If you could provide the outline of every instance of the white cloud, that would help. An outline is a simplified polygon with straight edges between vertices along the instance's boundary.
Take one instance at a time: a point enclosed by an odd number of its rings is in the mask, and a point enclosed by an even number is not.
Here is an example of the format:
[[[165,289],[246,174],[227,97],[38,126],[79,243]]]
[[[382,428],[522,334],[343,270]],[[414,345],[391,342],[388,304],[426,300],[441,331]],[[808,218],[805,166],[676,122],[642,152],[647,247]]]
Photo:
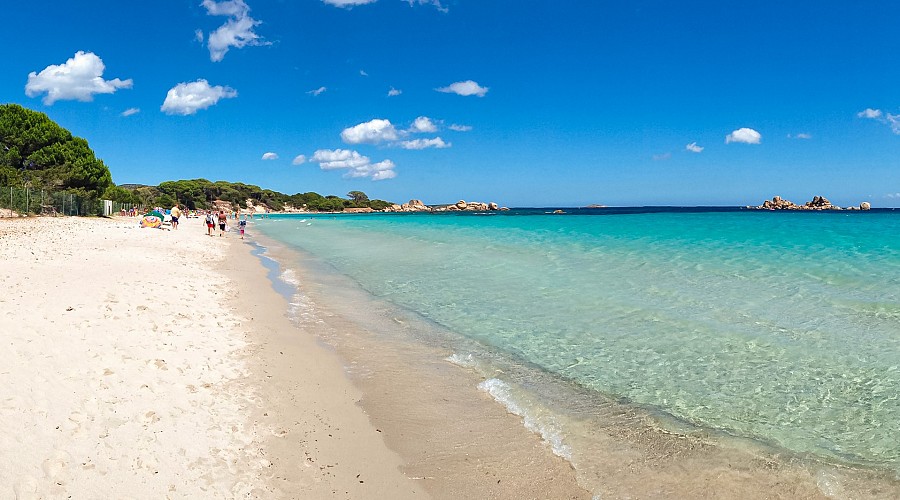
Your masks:
[[[307,159],[305,155],[301,154],[295,157],[292,161],[292,165],[300,165],[305,163]]]
[[[223,16],[240,17],[246,14],[249,10],[249,8],[243,0],[228,0],[217,2],[214,0],[204,0],[200,3],[207,11],[208,15],[217,16]]]
[[[738,143],[755,144],[760,144],[761,134],[755,130],[750,128],[742,128],[735,130],[726,136],[725,142],[726,144],[734,142]]]
[[[432,5],[440,11],[445,13],[449,11],[449,9],[443,6],[440,0],[405,0],[410,6],[414,6],[415,4],[422,5]]]
[[[391,160],[387,159],[374,164],[368,164],[351,169],[343,176],[347,178],[369,177],[373,181],[395,178],[397,174],[394,170],[395,165]]]
[[[326,92],[327,88],[323,86],[322,86],[317,89],[309,91],[306,93],[314,96],[318,96],[323,93]]]
[[[655,161],[660,161],[667,160],[672,157],[671,156],[671,152],[665,152],[667,153],[660,154],[656,154],[652,155],[652,159]]]
[[[131,79],[123,80],[118,79],[106,80],[102,78],[105,66],[100,58],[92,52],[79,51],[62,65],[49,65],[39,73],[30,72],[24,91],[29,98],[46,93],[42,103],[50,105],[59,100],[76,100],[85,102],[92,101],[95,94],[111,94],[122,88],[131,88],[133,83]]]
[[[121,113],[121,116],[126,117],[131,116],[140,112],[140,108],[131,108],[127,109]]]
[[[812,138],[812,135],[808,133],[799,133],[797,134],[789,134],[788,133],[787,138],[792,139],[796,139],[807,140]]]
[[[416,118],[411,127],[409,132],[418,133],[432,133],[437,131],[437,127],[433,121],[429,117],[421,116]]]
[[[277,153],[271,152],[267,152],[262,155],[261,159],[264,160],[277,160],[279,157]]]
[[[319,163],[322,170],[327,170],[349,168],[355,168],[370,164],[370,159],[353,150],[338,149],[334,150],[317,150],[309,161]]]
[[[444,142],[439,136],[432,139],[419,139],[403,141],[397,143],[401,148],[411,150],[419,150],[429,148],[434,148],[438,149],[449,148],[453,144]]]
[[[344,174],[345,178],[369,177],[374,181],[394,178],[397,174],[394,170],[395,164],[390,160],[385,160],[373,164],[369,158],[351,150],[337,149],[335,150],[317,150],[313,155],[310,161],[319,163],[321,169],[326,170],[345,169],[349,170]]]
[[[201,44],[205,42],[205,37],[203,31],[199,29],[195,29],[195,40]]]
[[[450,124],[449,129],[454,131],[461,132],[467,132],[472,130],[473,128],[472,126],[455,124]]]
[[[873,119],[889,126],[894,134],[900,135],[900,115],[896,115],[889,113],[884,113],[879,109],[874,109],[868,108],[861,112],[857,113],[857,116],[862,118]]]
[[[882,117],[882,111],[879,109],[868,108],[856,114],[858,117],[863,118],[876,119]]]
[[[368,77],[370,75],[365,71],[360,69],[359,74],[364,77]]]
[[[387,95],[392,97],[393,96],[398,96],[402,94],[402,90],[396,89],[392,87],[391,88],[388,92]]]
[[[398,133],[389,120],[383,119],[374,119],[368,122],[362,123],[346,129],[341,132],[342,139],[345,143],[352,144],[368,143],[375,144],[385,141],[392,141],[398,139]]]
[[[351,7],[359,5],[363,5],[373,3],[378,0],[322,0],[326,4],[333,5],[337,7]]]
[[[227,0],[219,3],[214,0],[203,0],[202,5],[207,11],[208,15],[215,16],[229,16],[227,22],[209,35],[207,44],[210,52],[210,59],[215,62],[221,61],[231,47],[240,48],[247,46],[267,45],[253,30],[261,22],[249,17],[250,7],[242,0]],[[197,37],[200,41],[202,32]]]
[[[704,149],[704,147],[698,146],[696,142],[692,142],[692,143],[686,145],[685,148],[688,151],[695,153],[701,153]]]
[[[467,81],[455,82],[446,87],[435,89],[436,91],[446,93],[454,93],[463,96],[470,96],[475,95],[479,97],[483,97],[488,92],[489,88],[487,87],[482,87],[476,82],[468,79]]]
[[[190,115],[214,105],[221,99],[228,98],[233,98],[237,96],[237,91],[229,87],[217,86],[212,86],[204,79],[200,79],[194,82],[186,83],[180,83],[168,91],[167,95],[161,109],[168,114]]]

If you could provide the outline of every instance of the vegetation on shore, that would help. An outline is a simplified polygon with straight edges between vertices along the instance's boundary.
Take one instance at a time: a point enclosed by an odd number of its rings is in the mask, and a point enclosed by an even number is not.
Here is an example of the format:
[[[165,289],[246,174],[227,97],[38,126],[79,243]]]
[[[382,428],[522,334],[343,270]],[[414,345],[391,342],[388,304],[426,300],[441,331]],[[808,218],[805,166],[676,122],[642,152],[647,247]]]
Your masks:
[[[113,184],[109,169],[100,159],[96,158],[85,139],[73,136],[69,131],[61,127],[43,113],[30,110],[15,104],[0,105],[0,186],[27,186],[40,189],[60,190],[87,197],[99,197]]]
[[[16,104],[2,104],[0,108],[0,186],[25,186],[33,188],[67,192],[93,199],[99,198],[147,206],[171,206],[178,203],[192,209],[209,209],[221,206],[223,201],[233,207],[246,207],[248,203],[278,211],[290,207],[312,211],[342,211],[346,208],[370,208],[378,211],[393,204],[382,200],[371,200],[362,191],[350,191],[346,199],[333,195],[324,196],[314,192],[298,193],[290,195],[244,183],[220,181],[213,182],[205,179],[166,181],[157,186],[130,184],[115,186],[109,169],[93,152],[85,139],[74,136],[43,113],[28,109]]]

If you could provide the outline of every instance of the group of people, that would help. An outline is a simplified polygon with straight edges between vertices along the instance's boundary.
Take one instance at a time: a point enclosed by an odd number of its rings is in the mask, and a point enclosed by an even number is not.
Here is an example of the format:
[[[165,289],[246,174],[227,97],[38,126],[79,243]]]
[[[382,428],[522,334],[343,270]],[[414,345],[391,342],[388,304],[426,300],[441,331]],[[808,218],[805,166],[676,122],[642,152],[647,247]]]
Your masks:
[[[217,214],[215,211],[207,211],[205,218],[205,222],[207,226],[208,235],[212,237],[216,224],[218,224],[219,236],[223,238],[227,225],[228,215],[224,210],[219,210]],[[234,218],[238,220],[238,226],[241,239],[244,239],[245,231],[248,217],[252,219],[252,215],[239,214],[234,211]]]

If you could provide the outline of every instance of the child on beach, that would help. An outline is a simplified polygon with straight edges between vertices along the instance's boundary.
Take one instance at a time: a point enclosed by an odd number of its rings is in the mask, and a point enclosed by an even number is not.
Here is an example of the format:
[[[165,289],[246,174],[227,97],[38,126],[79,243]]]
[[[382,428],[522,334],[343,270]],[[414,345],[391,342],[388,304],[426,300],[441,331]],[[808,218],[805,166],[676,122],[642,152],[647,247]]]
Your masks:
[[[245,229],[247,224],[247,220],[245,219],[243,215],[240,217],[242,217],[240,221],[239,222],[239,227],[241,238],[242,239],[244,239]]]

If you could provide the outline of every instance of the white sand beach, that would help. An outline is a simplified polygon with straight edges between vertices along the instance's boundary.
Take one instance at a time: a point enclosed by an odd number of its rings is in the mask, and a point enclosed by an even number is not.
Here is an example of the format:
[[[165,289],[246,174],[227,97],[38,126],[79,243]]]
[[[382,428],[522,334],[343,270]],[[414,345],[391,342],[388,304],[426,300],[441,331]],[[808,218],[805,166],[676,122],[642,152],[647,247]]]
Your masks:
[[[405,435],[375,426],[361,403],[364,394],[348,378],[341,358],[310,333],[301,331],[285,316],[287,301],[270,287],[264,266],[235,235],[209,237],[199,220],[187,219],[178,230],[138,229],[137,219],[30,218],[0,220],[0,284],[5,292],[0,297],[0,429],[0,498],[444,498],[459,497],[507,498],[588,498],[568,465],[545,448],[541,457],[509,452],[542,476],[532,478],[508,466],[509,482],[468,472],[498,470],[505,464],[486,464],[469,444],[465,451],[432,453],[428,467],[411,467],[393,450],[427,450],[430,445],[416,436],[441,436],[433,421],[416,424],[421,431]],[[482,394],[482,402],[500,412],[494,419],[506,432],[503,439],[525,442],[524,450],[540,445],[539,439]],[[460,448],[444,439],[443,449]]]
[[[286,433],[284,421],[257,418],[268,413],[248,355],[256,348],[247,334],[253,322],[232,307],[237,285],[215,269],[222,264],[229,240],[207,237],[202,229],[184,223],[177,232],[138,228],[134,219],[64,219],[0,220],[0,281],[5,292],[0,298],[0,354],[4,361],[0,373],[0,429],[0,498],[219,498],[283,496],[270,474],[271,464],[284,457],[267,457],[266,440]],[[416,492],[398,470],[399,461],[374,432],[351,438],[338,453],[358,454],[357,464],[347,455],[320,469],[319,457],[309,455],[293,464],[289,483],[294,491],[307,491],[310,498],[353,486],[368,488],[359,497],[388,493],[396,499]],[[364,430],[367,420],[351,399],[353,389],[342,375],[339,362],[317,363],[319,380],[309,381],[322,397],[345,402],[314,407],[299,404],[291,408],[293,419]],[[339,471],[356,464],[352,477]],[[365,483],[354,476],[365,472]]]

